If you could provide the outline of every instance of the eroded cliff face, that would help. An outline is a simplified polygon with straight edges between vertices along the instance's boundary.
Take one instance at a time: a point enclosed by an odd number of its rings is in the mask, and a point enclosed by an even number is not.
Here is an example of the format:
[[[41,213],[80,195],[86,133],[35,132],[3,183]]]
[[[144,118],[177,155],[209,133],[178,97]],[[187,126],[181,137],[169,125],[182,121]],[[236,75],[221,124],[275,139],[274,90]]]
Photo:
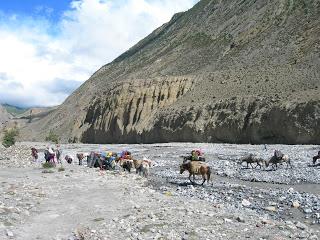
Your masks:
[[[233,98],[218,102],[198,108],[187,108],[180,111],[169,111],[173,114],[167,115],[157,115],[154,127],[151,131],[147,131],[142,134],[145,142],[161,141],[214,142],[243,143],[276,143],[299,144],[308,144],[320,143],[320,101],[311,101],[307,103],[288,103],[273,101],[269,99],[253,98],[249,99],[237,98]]]
[[[186,77],[177,77],[173,78],[162,78],[151,80],[137,80],[133,82],[125,82],[118,86],[109,93],[102,97],[93,100],[80,127],[83,133],[80,137],[82,142],[136,142],[139,138],[134,135],[140,135],[145,131],[154,127],[152,124],[155,114],[175,103],[192,89],[194,81]]]
[[[309,144],[320,143],[320,101],[304,103],[286,103],[268,99],[258,98],[237,98],[227,99],[199,107],[185,107],[177,109],[171,109],[171,103],[179,100],[179,90],[171,91],[172,95],[167,91],[155,91],[161,94],[154,95],[155,89],[136,92],[126,99],[114,100],[113,104],[119,104],[116,112],[101,108],[104,104],[99,101],[87,116],[86,123],[89,127],[82,136],[81,141],[93,143],[144,143],[185,141],[186,142],[218,142],[241,143],[269,143]],[[148,104],[142,100],[145,95],[154,99],[152,104]],[[182,94],[183,88],[180,84],[178,88]],[[175,98],[169,100],[167,96],[173,96],[174,93]],[[93,120],[95,114],[101,118]],[[187,97],[188,91],[180,96]],[[91,125],[87,122],[93,122],[97,124]],[[161,97],[163,92],[165,97]]]

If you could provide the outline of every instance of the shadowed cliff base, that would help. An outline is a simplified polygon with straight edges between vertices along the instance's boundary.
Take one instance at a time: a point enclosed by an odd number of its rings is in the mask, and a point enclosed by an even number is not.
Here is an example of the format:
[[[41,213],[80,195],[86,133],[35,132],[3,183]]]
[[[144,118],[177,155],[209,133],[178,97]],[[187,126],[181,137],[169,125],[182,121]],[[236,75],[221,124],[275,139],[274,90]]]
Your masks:
[[[156,116],[151,129],[145,129],[140,132],[134,129],[128,131],[122,131],[119,122],[116,118],[112,120],[108,131],[98,130],[91,128],[87,129],[82,135],[81,142],[88,143],[146,143],[169,142],[210,142],[233,143],[250,143],[254,144],[271,143],[300,144],[320,144],[320,127],[319,112],[320,114],[319,102],[297,103],[286,104],[280,105],[268,104],[265,99],[258,99],[250,101],[233,99],[196,109],[188,109],[166,115],[165,114]]]

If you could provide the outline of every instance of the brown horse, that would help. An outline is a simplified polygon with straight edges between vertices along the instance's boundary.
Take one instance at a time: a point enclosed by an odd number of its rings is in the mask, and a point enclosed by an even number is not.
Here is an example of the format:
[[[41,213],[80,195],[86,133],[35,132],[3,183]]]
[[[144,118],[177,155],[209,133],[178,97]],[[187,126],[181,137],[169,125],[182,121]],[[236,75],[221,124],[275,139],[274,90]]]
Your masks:
[[[286,163],[288,169],[289,165],[292,169],[292,166],[291,161],[288,155],[283,155],[280,159],[275,156],[273,156],[268,160],[265,162],[267,168],[271,163],[271,166],[273,170],[279,169],[278,168],[278,164]]]
[[[152,161],[148,159],[143,158],[145,159],[141,160],[137,160],[135,159],[131,160],[133,161],[133,164],[136,170],[137,175],[138,174],[142,173],[143,169],[145,169],[145,165],[148,165],[149,169],[152,165]]]
[[[192,161],[188,161],[190,162],[184,162],[184,163],[180,165],[180,174],[187,170],[189,173],[189,179],[192,184],[196,183],[195,182],[195,175],[202,175],[203,181],[201,185],[203,185],[205,181],[209,182],[211,173],[211,171],[210,167],[206,164],[202,162]],[[193,176],[193,181],[191,180],[191,176]]]
[[[128,170],[126,171],[131,172],[131,170],[134,166],[133,160],[127,159],[117,158],[116,161],[117,164],[125,170]]]
[[[265,161],[261,158],[258,158],[256,157],[252,154],[249,155],[244,157],[240,159],[240,160],[239,164],[242,165],[244,163],[246,163],[248,169],[250,164],[251,168],[257,168],[258,165],[260,168],[261,169],[262,168]],[[253,167],[252,163],[254,163],[258,164],[254,167]]]

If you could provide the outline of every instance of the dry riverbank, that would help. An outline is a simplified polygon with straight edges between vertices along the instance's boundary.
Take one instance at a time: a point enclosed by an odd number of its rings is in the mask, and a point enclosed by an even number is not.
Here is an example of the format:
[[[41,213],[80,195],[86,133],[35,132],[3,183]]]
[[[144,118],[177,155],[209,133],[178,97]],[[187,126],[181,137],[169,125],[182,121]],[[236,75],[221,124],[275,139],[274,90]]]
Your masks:
[[[232,162],[246,150],[260,152],[262,146],[199,144],[182,144],[178,143],[154,145],[110,145],[106,146],[90,145],[62,145],[63,154],[68,154],[106,148],[116,151],[127,148],[132,151],[135,156],[140,157],[147,155],[155,161],[149,180],[142,178],[133,173],[129,174],[117,171],[111,172],[102,172],[82,166],[64,164],[65,170],[60,172],[55,168],[52,173],[44,173],[40,167],[34,164],[29,164],[30,160],[26,154],[32,144],[44,149],[45,144],[22,143],[11,149],[0,149],[0,192],[0,239],[173,239],[319,239],[319,184],[305,182],[309,187],[303,188],[301,182],[294,182],[289,185],[245,181],[242,172],[249,175],[250,171],[258,176],[261,170],[252,170],[242,169]],[[200,147],[205,151],[209,164],[216,170],[212,182],[204,187],[189,185],[185,175],[179,175],[177,168],[181,160],[176,157],[194,147]],[[314,146],[292,146],[298,157],[305,151],[309,152]],[[230,162],[230,171],[236,172],[231,176],[222,173],[226,162]],[[276,172],[262,172],[272,178],[288,170],[283,169]],[[319,169],[312,167],[315,176],[306,179],[319,179]],[[295,163],[294,168],[308,160],[307,156]],[[299,201],[300,208],[292,207],[292,201]],[[291,146],[280,146],[286,150]]]

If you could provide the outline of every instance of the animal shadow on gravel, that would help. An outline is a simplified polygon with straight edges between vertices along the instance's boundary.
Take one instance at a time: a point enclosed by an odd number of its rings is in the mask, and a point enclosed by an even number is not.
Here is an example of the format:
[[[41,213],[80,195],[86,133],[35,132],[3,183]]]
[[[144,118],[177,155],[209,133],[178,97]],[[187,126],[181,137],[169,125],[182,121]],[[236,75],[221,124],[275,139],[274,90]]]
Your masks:
[[[270,172],[276,171],[276,169],[270,168],[269,168],[267,169],[266,169],[263,171]]]
[[[320,165],[320,163],[315,164],[314,165],[312,164],[308,164],[308,167],[319,167]]]
[[[205,187],[209,185],[201,185],[201,183],[195,183],[197,182],[192,183],[188,181],[183,182],[169,181],[168,182],[168,183],[176,186],[185,187],[192,185],[192,186],[196,186]]]
[[[239,168],[242,172],[242,170],[246,170],[261,171],[266,171],[266,169],[264,169],[260,168],[262,169],[258,168],[244,167],[246,166]]]

